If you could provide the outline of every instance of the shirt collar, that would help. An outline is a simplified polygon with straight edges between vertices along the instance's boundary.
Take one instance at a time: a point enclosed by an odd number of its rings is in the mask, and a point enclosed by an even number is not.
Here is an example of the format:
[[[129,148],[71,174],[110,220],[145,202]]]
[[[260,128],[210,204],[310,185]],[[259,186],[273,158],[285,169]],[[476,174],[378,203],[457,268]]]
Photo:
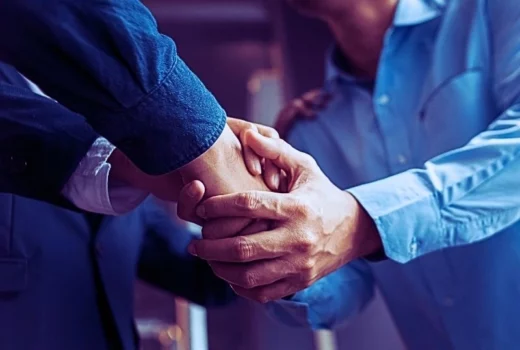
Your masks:
[[[442,12],[447,0],[399,0],[398,6],[395,13],[393,22],[394,26],[409,26],[421,24],[437,17],[442,14]],[[334,44],[327,52],[325,69],[326,73],[326,80],[329,81],[339,77],[346,81],[359,82],[360,80],[347,73],[337,65],[339,55],[342,55]]]

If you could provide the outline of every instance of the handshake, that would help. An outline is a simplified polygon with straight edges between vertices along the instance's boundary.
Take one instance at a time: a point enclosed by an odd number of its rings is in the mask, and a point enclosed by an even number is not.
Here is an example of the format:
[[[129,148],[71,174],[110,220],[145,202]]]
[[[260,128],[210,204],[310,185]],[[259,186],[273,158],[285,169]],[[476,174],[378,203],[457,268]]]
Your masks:
[[[202,239],[191,242],[189,253],[208,261],[216,275],[228,282],[237,294],[263,303],[285,297],[303,289],[352,260],[379,251],[381,244],[372,220],[351,194],[336,187],[322,172],[312,157],[293,148],[280,138],[274,129],[228,117],[227,127],[214,145],[200,157],[175,172],[159,176],[151,176],[143,173],[117,150],[109,161],[114,165],[111,176],[132,186],[145,189],[163,200],[178,201],[178,214],[182,219],[202,225]]]

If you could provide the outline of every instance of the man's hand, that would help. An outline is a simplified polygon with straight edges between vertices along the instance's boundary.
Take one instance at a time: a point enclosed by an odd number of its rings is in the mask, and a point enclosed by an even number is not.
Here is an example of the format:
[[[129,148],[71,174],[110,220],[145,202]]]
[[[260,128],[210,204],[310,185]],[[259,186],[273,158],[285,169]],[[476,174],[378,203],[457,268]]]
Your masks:
[[[218,193],[221,185],[224,185],[227,181],[237,188],[248,189],[243,181],[254,181],[259,185],[254,188],[266,189],[259,177],[261,173],[269,187],[273,190],[277,190],[279,182],[279,171],[269,162],[262,162],[261,158],[244,145],[245,130],[252,130],[271,138],[278,138],[278,134],[274,129],[264,126],[233,118],[228,118],[228,126],[217,142],[208,151],[192,162],[181,169],[168,174],[157,176],[152,176],[145,173],[136,166],[120,151],[116,149],[108,160],[111,165],[110,179],[134,187],[147,191],[162,199],[170,201],[177,201],[179,192],[184,184],[182,174],[189,178],[196,177],[202,172],[201,178],[212,177],[205,182],[210,192]],[[245,169],[243,163],[251,175],[243,172],[240,179],[240,171]],[[222,188],[223,193],[231,193],[231,187],[227,190]]]
[[[259,155],[271,160],[287,174],[289,194],[254,191],[211,197],[198,207],[197,213],[206,220],[203,228],[209,236],[228,236],[223,239],[194,241],[190,247],[192,253],[210,262],[216,274],[230,283],[238,294],[254,300],[265,302],[293,294],[352,260],[372,253],[381,249],[381,243],[374,224],[352,195],[339,189],[325,176],[311,157],[294,149],[282,140],[266,138],[254,132],[246,132],[246,144]],[[232,216],[274,221],[270,229],[252,235],[231,237],[225,233],[220,233],[219,218]],[[203,190],[199,183],[197,191]]]
[[[331,99],[331,94],[321,89],[316,89],[308,92],[298,98],[292,100],[280,111],[276,119],[275,128],[283,139],[285,138],[295,121],[299,119],[312,119],[316,117],[316,114],[327,106]]]
[[[278,191],[280,187],[280,171],[270,160],[266,160],[260,157],[246,145],[245,135],[249,130],[256,132],[266,137],[274,139],[279,139],[279,134],[275,129],[263,125],[257,124],[234,118],[228,117],[227,122],[228,125],[233,132],[239,139],[243,148],[244,161],[250,173],[254,176],[262,174],[266,185],[273,191]]]

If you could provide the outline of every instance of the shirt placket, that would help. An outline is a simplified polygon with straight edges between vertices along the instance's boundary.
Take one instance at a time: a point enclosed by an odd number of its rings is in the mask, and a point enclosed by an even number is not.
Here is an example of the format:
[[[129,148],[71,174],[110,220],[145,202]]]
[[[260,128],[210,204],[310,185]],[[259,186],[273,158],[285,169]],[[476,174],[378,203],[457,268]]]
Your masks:
[[[390,28],[385,37],[385,45],[381,57],[373,97],[373,105],[374,111],[379,127],[381,133],[381,137],[385,147],[389,174],[396,174],[404,171],[410,168],[411,151],[409,145],[408,127],[403,114],[399,112],[398,98],[398,75],[399,75],[392,63],[397,57],[393,41],[393,35],[394,31]]]

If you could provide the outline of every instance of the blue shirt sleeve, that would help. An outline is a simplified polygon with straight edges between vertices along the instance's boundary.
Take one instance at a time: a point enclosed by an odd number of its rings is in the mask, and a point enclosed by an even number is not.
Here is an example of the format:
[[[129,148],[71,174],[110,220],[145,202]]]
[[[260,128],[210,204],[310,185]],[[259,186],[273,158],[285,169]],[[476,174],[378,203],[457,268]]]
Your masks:
[[[297,293],[288,300],[281,300],[273,302],[267,304],[267,310],[271,316],[290,326],[297,327],[309,327],[313,329],[332,329],[350,320],[362,310],[374,296],[374,283],[372,274],[367,263],[360,260],[348,264],[319,280],[309,287]]]
[[[520,8],[515,0],[486,1],[492,47],[494,92],[496,103],[503,112],[489,127],[463,147],[448,152],[428,161],[423,168],[411,170],[383,180],[361,186],[350,190],[375,221],[387,256],[395,261],[404,263],[430,252],[449,247],[480,241],[497,233],[520,220],[520,46]]]
[[[178,56],[175,44],[170,38],[159,33],[154,18],[139,0],[103,1],[81,0],[18,0],[0,2],[0,32],[4,33],[0,38],[0,59],[15,66],[19,71],[40,86],[44,92],[71,110],[84,116],[97,132],[105,137],[130,157],[135,164],[150,174],[163,174],[183,166],[207,150],[221,134],[226,122],[226,114],[213,96]]]

